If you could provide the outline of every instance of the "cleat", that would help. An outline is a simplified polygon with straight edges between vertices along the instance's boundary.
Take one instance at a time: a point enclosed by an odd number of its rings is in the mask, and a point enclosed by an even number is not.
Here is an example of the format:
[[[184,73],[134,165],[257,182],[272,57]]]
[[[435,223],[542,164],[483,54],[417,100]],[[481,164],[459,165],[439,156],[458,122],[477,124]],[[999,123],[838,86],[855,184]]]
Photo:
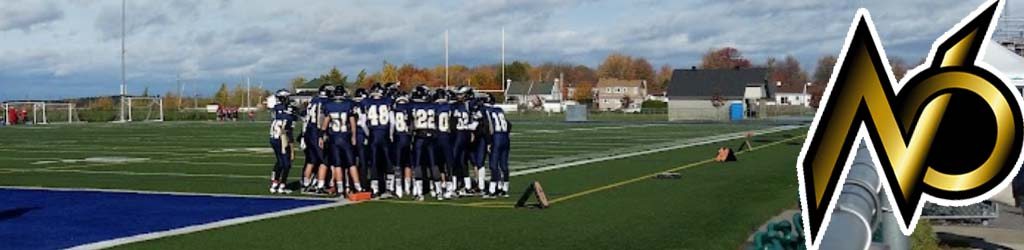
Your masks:
[[[417,195],[419,196],[416,196],[414,200],[419,201],[424,201],[424,197],[421,195]]]

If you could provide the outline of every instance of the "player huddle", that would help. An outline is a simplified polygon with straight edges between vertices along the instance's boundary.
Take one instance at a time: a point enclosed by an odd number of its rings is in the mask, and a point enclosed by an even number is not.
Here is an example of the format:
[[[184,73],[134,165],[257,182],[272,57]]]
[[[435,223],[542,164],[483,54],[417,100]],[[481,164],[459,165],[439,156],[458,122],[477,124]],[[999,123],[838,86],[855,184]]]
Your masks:
[[[303,124],[299,142],[305,156],[301,188],[303,192],[329,195],[358,193],[368,189],[375,198],[410,197],[421,201],[428,195],[440,200],[480,194],[487,198],[508,197],[509,179],[508,163],[510,146],[509,131],[510,127],[501,108],[494,106],[495,98],[490,94],[477,95],[469,86],[460,86],[452,90],[440,88],[434,90],[420,84],[409,93],[402,92],[394,82],[384,85],[377,83],[368,90],[360,88],[350,95],[343,86],[323,85],[303,110],[291,105],[290,92],[282,89],[275,93],[277,104],[273,105],[270,141],[277,159],[272,178],[270,193],[290,193],[286,181],[294,158],[292,137],[294,124],[301,119]],[[489,181],[485,181],[486,172],[490,173]]]

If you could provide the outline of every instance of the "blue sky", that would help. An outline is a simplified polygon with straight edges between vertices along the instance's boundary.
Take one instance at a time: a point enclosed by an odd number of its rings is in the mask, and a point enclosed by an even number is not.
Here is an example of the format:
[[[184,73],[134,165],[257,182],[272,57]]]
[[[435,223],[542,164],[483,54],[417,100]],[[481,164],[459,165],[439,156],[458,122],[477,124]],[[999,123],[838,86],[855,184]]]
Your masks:
[[[139,94],[147,86],[153,94],[176,90],[177,75],[187,82],[187,92],[211,93],[222,82],[236,84],[246,75],[270,89],[281,88],[294,76],[315,77],[335,65],[350,75],[364,68],[375,72],[383,61],[431,66],[443,63],[443,31],[450,30],[451,62],[470,65],[498,63],[501,26],[506,28],[506,60],[522,60],[537,64],[544,62],[570,62],[596,67],[608,53],[621,52],[649,59],[656,66],[667,64],[679,69],[699,64],[700,55],[712,47],[735,46],[756,64],[768,57],[796,56],[809,72],[821,55],[838,53],[857,7],[869,8],[888,54],[915,62],[926,54],[932,41],[983,2],[979,0],[888,1],[738,0],[651,0],[627,1],[572,0],[507,1],[499,0],[465,1],[245,1],[182,0],[170,1],[132,0],[128,2],[127,61],[129,92]],[[117,94],[120,78],[121,0],[4,0],[0,2],[0,99],[43,99]],[[1010,4],[1011,15],[1024,7]]]

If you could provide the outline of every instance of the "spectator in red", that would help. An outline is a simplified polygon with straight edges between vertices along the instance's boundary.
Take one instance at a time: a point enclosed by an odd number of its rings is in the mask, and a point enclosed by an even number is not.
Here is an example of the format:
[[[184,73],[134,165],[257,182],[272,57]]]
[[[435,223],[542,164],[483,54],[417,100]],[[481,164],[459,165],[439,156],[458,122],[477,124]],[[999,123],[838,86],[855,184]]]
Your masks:
[[[8,108],[7,113],[8,114],[7,119],[7,124],[10,125],[15,125],[17,121],[18,117],[18,115],[17,111],[13,108]]]
[[[27,121],[27,109],[25,109],[23,108],[20,115],[20,124],[25,124]]]

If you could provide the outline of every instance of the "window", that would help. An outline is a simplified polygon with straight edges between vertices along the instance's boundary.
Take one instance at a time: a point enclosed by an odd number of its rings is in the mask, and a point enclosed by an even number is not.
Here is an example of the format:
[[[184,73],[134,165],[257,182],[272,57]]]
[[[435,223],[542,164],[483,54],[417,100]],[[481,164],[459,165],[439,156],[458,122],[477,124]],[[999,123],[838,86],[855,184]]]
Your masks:
[[[613,91],[611,87],[606,87],[606,93],[613,93]]]

